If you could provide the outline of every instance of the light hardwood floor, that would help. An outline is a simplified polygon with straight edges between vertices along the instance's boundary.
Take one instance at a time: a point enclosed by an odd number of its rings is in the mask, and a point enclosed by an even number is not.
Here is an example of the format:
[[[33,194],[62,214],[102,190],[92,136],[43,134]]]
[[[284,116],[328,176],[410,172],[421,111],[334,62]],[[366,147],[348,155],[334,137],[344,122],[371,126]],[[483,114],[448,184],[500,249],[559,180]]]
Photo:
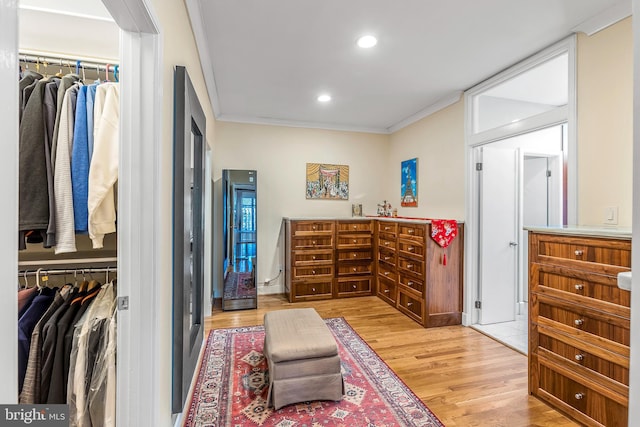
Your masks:
[[[322,318],[343,317],[447,427],[462,426],[516,427],[523,426],[578,426],[561,414],[527,393],[527,357],[501,344],[471,328],[459,326],[425,329],[376,297],[365,297],[290,304],[283,295],[265,295],[259,297],[257,310],[248,310],[223,312],[216,309],[211,317],[205,318],[205,330],[263,324],[264,313],[276,309],[314,307]]]

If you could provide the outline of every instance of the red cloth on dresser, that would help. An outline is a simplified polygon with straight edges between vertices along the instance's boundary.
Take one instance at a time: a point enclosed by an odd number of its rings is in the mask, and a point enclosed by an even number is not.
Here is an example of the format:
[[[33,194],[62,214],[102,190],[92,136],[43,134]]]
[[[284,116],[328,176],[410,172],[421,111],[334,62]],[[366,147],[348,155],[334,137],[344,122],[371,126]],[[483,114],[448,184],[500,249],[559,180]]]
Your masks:
[[[457,220],[432,219],[431,222],[432,226],[431,231],[431,238],[443,248],[447,248],[449,245],[457,235],[458,230],[457,225]],[[446,253],[444,253],[442,259],[442,264],[447,265]]]

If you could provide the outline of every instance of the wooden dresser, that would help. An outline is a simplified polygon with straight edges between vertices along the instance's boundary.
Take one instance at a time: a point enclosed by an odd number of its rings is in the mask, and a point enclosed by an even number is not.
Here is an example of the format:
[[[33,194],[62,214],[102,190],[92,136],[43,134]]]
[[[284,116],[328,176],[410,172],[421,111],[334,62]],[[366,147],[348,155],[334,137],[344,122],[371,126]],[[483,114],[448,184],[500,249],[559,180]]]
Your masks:
[[[303,220],[285,220],[286,250],[285,292],[288,296],[290,302],[358,296],[372,295],[373,258],[372,251],[373,226],[372,220],[366,219],[343,220],[307,219]]]
[[[447,249],[440,248],[430,237],[430,224],[426,221],[391,220],[368,218],[348,219],[284,219],[286,240],[285,292],[290,302],[334,298],[377,295],[412,319],[426,327],[460,324],[462,312],[463,268],[463,252],[464,244],[463,225],[459,224],[458,235]],[[443,256],[446,252],[447,264],[443,264]]]
[[[631,243],[630,234],[574,229],[529,229],[529,392],[584,424],[591,426],[627,426],[629,387],[630,292],[617,288],[617,273],[631,270]]]
[[[430,238],[431,224],[426,222],[398,221],[380,219],[376,221],[377,287],[377,295],[382,299],[425,327],[430,327],[460,324],[462,314],[464,229],[463,224],[458,224],[458,235],[445,250]],[[443,254],[447,254],[447,263],[444,262]]]

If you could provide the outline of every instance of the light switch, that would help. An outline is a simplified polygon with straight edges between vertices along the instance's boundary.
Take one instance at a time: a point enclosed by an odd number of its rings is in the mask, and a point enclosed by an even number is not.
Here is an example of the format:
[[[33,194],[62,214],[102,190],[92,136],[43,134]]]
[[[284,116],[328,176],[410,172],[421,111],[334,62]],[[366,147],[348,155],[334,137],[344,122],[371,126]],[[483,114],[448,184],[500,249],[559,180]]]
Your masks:
[[[609,224],[614,225],[618,224],[618,207],[606,207],[604,210],[604,224]]]

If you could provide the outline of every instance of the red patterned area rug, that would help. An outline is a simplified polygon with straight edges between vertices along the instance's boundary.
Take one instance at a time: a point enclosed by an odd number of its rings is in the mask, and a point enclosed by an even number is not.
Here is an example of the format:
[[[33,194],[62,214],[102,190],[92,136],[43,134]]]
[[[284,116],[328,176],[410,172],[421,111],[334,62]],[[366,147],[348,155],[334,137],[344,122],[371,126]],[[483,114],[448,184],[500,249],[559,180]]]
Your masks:
[[[268,382],[267,363],[262,353],[264,336],[263,326],[258,326],[212,330],[209,334],[193,394],[185,416],[184,427],[236,427],[255,426],[296,427],[339,427],[444,426],[440,421],[350,326],[343,318],[332,318],[325,321],[336,338],[342,363],[342,371],[345,384],[345,394],[341,402],[325,401],[304,402],[283,407],[277,411],[266,405]]]

